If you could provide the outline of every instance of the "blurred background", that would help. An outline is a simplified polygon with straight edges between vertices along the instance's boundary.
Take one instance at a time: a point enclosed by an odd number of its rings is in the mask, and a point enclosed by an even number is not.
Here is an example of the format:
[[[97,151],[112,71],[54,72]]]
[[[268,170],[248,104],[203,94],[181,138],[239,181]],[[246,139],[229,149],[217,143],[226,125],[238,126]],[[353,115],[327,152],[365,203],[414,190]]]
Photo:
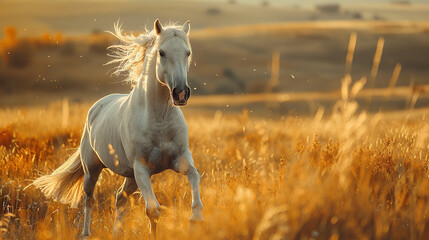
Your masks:
[[[111,1],[94,0],[90,1],[72,1],[67,0],[51,1],[43,0],[25,1],[0,1],[0,108],[9,108],[33,105],[44,105],[55,101],[90,102],[110,93],[128,93],[131,87],[121,82],[125,76],[111,76],[109,70],[114,66],[103,66],[109,60],[107,47],[117,41],[105,31],[112,31],[114,22],[121,21],[124,30],[137,35],[147,27],[152,30],[153,22],[158,17],[164,24],[172,21],[182,25],[188,18],[191,22],[191,41],[194,55],[188,78],[193,94],[189,104],[196,109],[232,111],[246,108],[252,111],[280,116],[292,113],[313,114],[321,107],[329,108],[340,95],[341,80],[349,73],[353,82],[364,77],[368,80],[359,99],[361,107],[373,112],[429,107],[429,2],[425,0],[342,0],[249,0],[175,1],[171,0],[143,1],[133,0]]]

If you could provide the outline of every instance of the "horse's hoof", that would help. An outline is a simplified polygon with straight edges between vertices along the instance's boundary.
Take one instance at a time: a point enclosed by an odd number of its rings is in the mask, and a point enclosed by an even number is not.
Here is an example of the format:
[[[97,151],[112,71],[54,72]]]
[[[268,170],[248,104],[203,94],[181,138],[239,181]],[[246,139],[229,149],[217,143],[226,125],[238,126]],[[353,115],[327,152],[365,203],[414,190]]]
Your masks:
[[[202,215],[201,212],[196,212],[194,213],[193,213],[190,219],[190,222],[195,222],[195,223],[199,222],[203,222],[204,220]]]
[[[90,233],[82,232],[81,235],[81,239],[83,239],[84,240],[89,238],[90,237]]]
[[[192,218],[188,220],[192,223],[203,223],[204,221],[204,219],[202,218],[194,219]]]
[[[191,218],[189,221],[188,229],[189,231],[193,231],[197,229],[202,229],[204,224],[204,219],[202,218],[200,218],[197,220]]]
[[[151,209],[147,208],[146,211],[146,213],[150,220],[151,219],[158,219],[160,217],[161,213],[161,207],[157,206],[159,207],[156,207]]]
[[[115,224],[113,228],[113,231],[114,235],[117,235],[123,232],[123,228],[122,224]]]
[[[190,220],[189,220],[191,224],[199,224],[204,222],[204,218],[203,220],[202,216],[198,217],[191,217]]]

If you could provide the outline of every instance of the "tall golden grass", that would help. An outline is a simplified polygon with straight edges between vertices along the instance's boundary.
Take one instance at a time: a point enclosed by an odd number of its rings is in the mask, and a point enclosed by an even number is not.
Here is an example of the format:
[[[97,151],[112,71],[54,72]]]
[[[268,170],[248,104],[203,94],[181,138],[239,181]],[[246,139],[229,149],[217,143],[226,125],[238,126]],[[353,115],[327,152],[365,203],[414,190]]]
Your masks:
[[[240,114],[224,114],[218,111],[213,115],[204,115],[191,111],[185,111],[189,129],[191,151],[202,176],[201,189],[205,221],[202,225],[189,226],[191,196],[190,187],[186,177],[169,171],[152,177],[154,190],[163,210],[158,226],[159,239],[387,239],[428,239],[429,231],[429,124],[426,114],[372,115],[358,111],[358,105],[354,98],[364,85],[365,79],[352,84],[348,76],[342,83],[342,97],[335,106],[330,116],[325,116],[322,108],[312,117],[287,117],[281,120],[269,120],[255,116],[245,110]],[[22,189],[39,175],[49,173],[62,164],[78,145],[86,113],[90,104],[70,104],[67,124],[62,123],[64,103],[56,103],[46,107],[0,110],[0,193],[2,206],[0,230],[3,239],[75,239],[79,237],[83,221],[82,209],[73,209],[47,199],[35,188]],[[96,202],[92,222],[92,235],[94,239],[143,239],[148,236],[149,223],[144,211],[143,199],[136,193],[130,196],[129,212],[124,221],[124,234],[118,237],[113,234],[115,192],[122,183],[122,178],[105,169],[101,175],[95,191]]]

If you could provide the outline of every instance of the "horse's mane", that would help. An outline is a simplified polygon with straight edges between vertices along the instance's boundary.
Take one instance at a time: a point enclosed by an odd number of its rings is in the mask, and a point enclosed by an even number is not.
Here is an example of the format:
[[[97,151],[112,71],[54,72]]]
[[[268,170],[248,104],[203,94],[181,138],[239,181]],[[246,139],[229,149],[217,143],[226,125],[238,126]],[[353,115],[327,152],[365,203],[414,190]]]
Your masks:
[[[145,32],[136,37],[132,34],[127,35],[122,32],[122,26],[118,21],[114,25],[114,32],[108,32],[117,38],[121,42],[118,44],[112,45],[107,48],[112,52],[107,55],[114,58],[105,65],[118,63],[118,66],[114,67],[112,74],[115,75],[121,75],[121,73],[126,72],[128,77],[124,81],[134,85],[138,82],[139,77],[143,70],[143,64],[146,54],[146,50],[156,44],[160,44],[174,36],[180,37],[182,39],[190,46],[189,38],[185,32],[181,30],[181,26],[178,26],[173,23],[170,23],[164,27],[163,32],[158,36],[154,30],[150,31],[145,27]]]

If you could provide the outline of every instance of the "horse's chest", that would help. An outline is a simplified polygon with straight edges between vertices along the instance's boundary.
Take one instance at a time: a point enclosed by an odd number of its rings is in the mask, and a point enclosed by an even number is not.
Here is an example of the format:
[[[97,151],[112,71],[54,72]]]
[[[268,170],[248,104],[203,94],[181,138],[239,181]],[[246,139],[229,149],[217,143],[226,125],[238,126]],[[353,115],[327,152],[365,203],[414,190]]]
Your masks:
[[[179,157],[182,151],[183,145],[169,137],[158,136],[152,140],[150,146],[147,146],[144,152],[145,157],[148,167],[154,172],[160,172],[167,169],[171,168],[172,162]]]

